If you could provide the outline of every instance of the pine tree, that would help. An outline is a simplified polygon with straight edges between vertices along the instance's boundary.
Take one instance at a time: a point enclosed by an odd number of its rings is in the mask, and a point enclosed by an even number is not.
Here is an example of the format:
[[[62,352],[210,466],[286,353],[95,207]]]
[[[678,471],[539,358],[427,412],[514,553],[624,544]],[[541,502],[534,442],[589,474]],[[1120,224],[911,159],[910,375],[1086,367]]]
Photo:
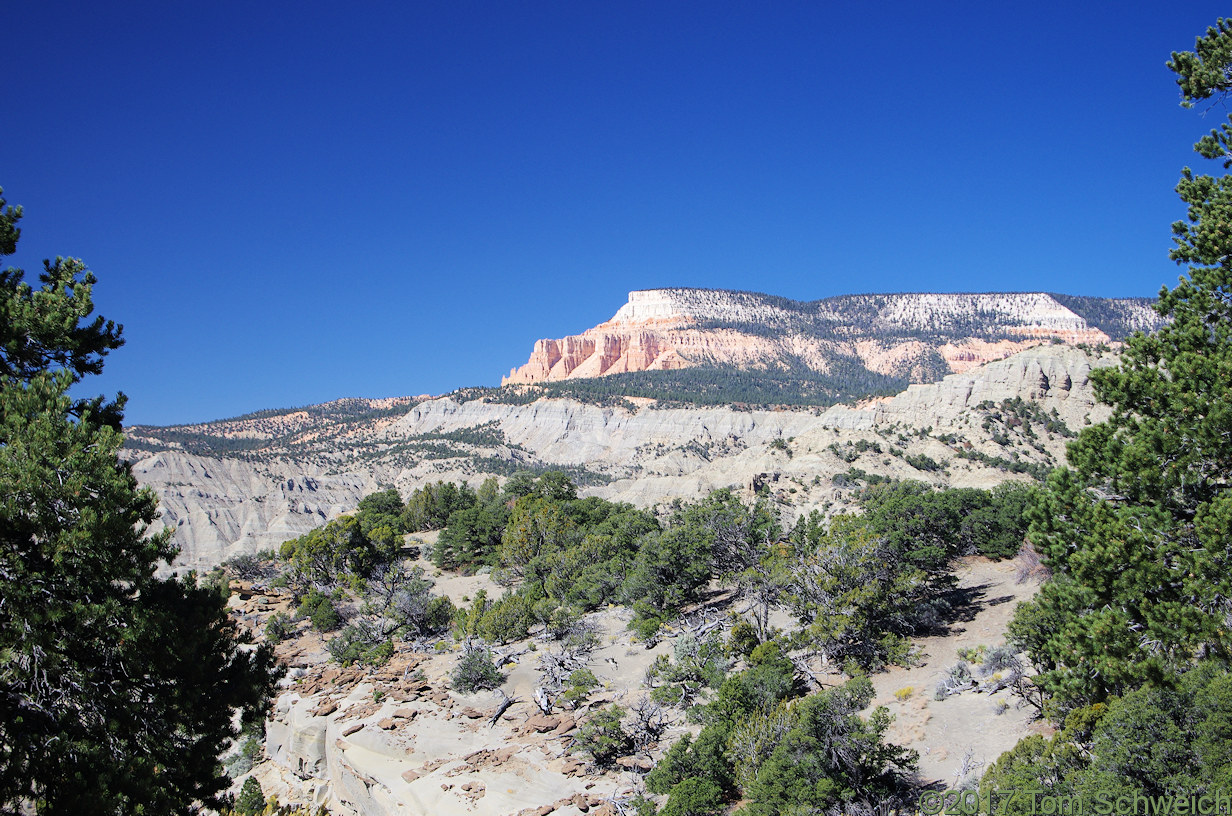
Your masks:
[[[1173,225],[1173,260],[1190,268],[1174,289],[1161,291],[1158,311],[1171,322],[1152,335],[1138,335],[1128,341],[1119,366],[1091,374],[1098,398],[1114,408],[1108,422],[1086,429],[1069,449],[1070,470],[1057,471],[1035,512],[1031,538],[1055,574],[1033,605],[1020,610],[1011,629],[1042,670],[1038,682],[1053,698],[1057,712],[1124,693],[1145,683],[1164,683],[1201,657],[1229,658],[1232,645],[1232,178],[1197,175],[1187,167],[1176,190],[1187,206],[1187,218]],[[1232,20],[1221,20],[1197,41],[1195,52],[1174,53],[1168,65],[1177,75],[1184,106],[1225,101],[1232,90]],[[1232,119],[1195,144],[1198,154],[1232,167]]]
[[[229,784],[217,759],[237,733],[232,717],[238,709],[246,722],[264,715],[277,676],[271,653],[264,648],[246,648],[219,595],[188,580],[154,578],[156,568],[176,555],[168,531],[152,532],[157,516],[156,497],[139,487],[128,466],[119,459],[123,394],[112,401],[73,398],[68,391],[84,377],[101,371],[105,355],[122,345],[122,327],[100,317],[90,321],[94,276],[76,259],[46,261],[38,289],[28,285],[20,269],[0,271],[0,812],[53,814],[188,813],[203,805],[218,806],[217,795]],[[0,200],[0,256],[15,253],[22,212]]]

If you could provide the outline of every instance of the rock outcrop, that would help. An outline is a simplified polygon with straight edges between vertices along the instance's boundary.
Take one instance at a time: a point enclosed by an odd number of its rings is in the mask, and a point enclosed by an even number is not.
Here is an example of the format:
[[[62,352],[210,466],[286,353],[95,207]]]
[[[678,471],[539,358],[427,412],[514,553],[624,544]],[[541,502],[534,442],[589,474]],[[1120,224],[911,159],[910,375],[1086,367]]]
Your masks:
[[[801,365],[823,374],[855,362],[872,372],[921,382],[935,379],[932,366],[920,363],[938,354],[949,372],[958,372],[1055,339],[1071,343],[1106,343],[1139,329],[1154,329],[1160,320],[1143,299],[1078,298],[1037,293],[859,295],[803,303],[751,293],[690,289],[636,290],[610,320],[573,337],[537,340],[527,363],[511,370],[501,383],[509,385],[595,377],[638,371],[673,370],[703,365],[766,368]]]
[[[653,648],[633,643],[628,610],[607,609],[588,616],[597,641],[587,659],[602,685],[576,708],[557,706],[547,715],[533,702],[535,689],[544,682],[529,643],[509,646],[502,691],[464,694],[451,690],[449,676],[462,648],[448,636],[439,640],[436,647],[417,651],[401,640],[392,659],[379,667],[330,663],[322,636],[303,626],[276,645],[278,657],[291,668],[266,724],[264,759],[253,770],[265,792],[284,802],[308,803],[351,816],[489,815],[604,812],[604,805],[631,795],[630,779],[619,769],[595,769],[573,745],[581,722],[610,701],[644,695],[640,680],[657,657],[671,652],[669,638]],[[249,585],[231,598],[232,612],[252,632],[260,632],[272,611],[285,609],[291,600],[287,590]],[[485,591],[495,594],[500,588],[482,576],[464,578],[446,574],[435,589],[456,595],[456,584],[478,580]],[[688,729],[676,725],[664,733],[664,745]],[[651,761],[646,753],[630,759],[644,770]]]

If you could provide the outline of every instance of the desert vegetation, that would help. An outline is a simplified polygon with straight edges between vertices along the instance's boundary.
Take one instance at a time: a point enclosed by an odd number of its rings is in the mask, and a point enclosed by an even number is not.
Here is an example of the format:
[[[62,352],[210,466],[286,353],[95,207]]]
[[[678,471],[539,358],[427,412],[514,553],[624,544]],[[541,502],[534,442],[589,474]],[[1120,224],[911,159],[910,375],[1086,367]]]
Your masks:
[[[891,717],[884,709],[866,711],[873,697],[866,673],[913,660],[912,636],[945,630],[962,600],[955,592],[951,565],[962,556],[1008,557],[1021,545],[1030,487],[1009,485],[994,491],[938,490],[917,482],[878,484],[859,491],[860,513],[824,517],[816,512],[785,528],[774,505],[762,500],[745,503],[731,490],[649,511],[579,495],[564,473],[517,474],[502,485],[428,484],[404,502],[392,489],[366,497],[357,511],[285,544],[263,578],[291,593],[294,618],[269,618],[282,637],[312,627],[323,631],[333,661],[376,666],[405,650],[458,651],[448,685],[463,695],[503,686],[505,660],[539,651],[535,704],[543,711],[583,711],[575,749],[601,771],[631,752],[662,757],[646,778],[648,810],[658,796],[665,813],[720,812],[742,799],[750,813],[908,801],[915,754],[885,740]],[[586,707],[598,684],[591,661],[602,640],[591,617],[612,604],[631,609],[630,633],[649,647],[669,637],[673,647],[647,668],[641,697],[621,705]],[[431,592],[432,580],[407,559],[417,553],[451,575],[481,571],[505,587],[499,595],[481,589],[458,607]],[[435,527],[440,531],[428,552],[415,553],[413,532]],[[670,745],[660,745],[669,721],[694,725]]]
[[[390,683],[357,692],[359,677],[397,666],[397,683],[452,706],[452,696],[499,695],[493,714],[460,707],[458,715],[495,729],[515,701],[503,688],[520,661],[533,662],[535,729],[562,733],[589,774],[635,773],[645,789],[612,804],[616,811],[666,815],[909,812],[917,799],[919,754],[894,742],[889,709],[874,705],[873,678],[920,659],[918,640],[950,629],[972,601],[954,579],[961,559],[1019,559],[1021,570],[1042,580],[1037,596],[1017,607],[1002,641],[963,647],[930,691],[904,685],[892,694],[899,705],[1011,692],[1042,726],[975,778],[967,758],[955,779],[1010,814],[1036,812],[1021,791],[1094,803],[1224,795],[1232,786],[1232,384],[1232,184],[1186,170],[1178,188],[1188,212],[1174,227],[1174,257],[1189,273],[1157,302],[1163,327],[1127,338],[1119,364],[1090,374],[1111,418],[1078,431],[1021,398],[981,404],[982,428],[1007,454],[956,451],[1034,475],[1039,483],[950,490],[849,469],[843,481],[853,509],[791,518],[755,486],[647,509],[578,494],[585,472],[518,468],[516,457],[502,458],[504,481],[426,483],[406,498],[390,487],[364,496],[356,509],[260,555],[235,558],[208,576],[154,577],[174,553],[168,533],[154,533],[155,503],[119,458],[123,400],[82,399],[70,391],[122,344],[119,326],[91,315],[93,277],[78,260],[49,261],[36,290],[17,269],[0,273],[0,521],[0,813],[305,813],[268,798],[253,775],[231,796],[227,785],[262,761],[263,722],[282,674],[272,656],[303,638],[323,646],[337,678],[349,671],[356,709],[376,716]],[[301,448],[329,458],[347,444],[359,461],[380,454],[451,458],[509,444],[495,423],[392,443],[367,432],[411,403],[346,402],[242,417],[243,433],[148,430],[139,445],[251,458]],[[580,381],[480,395],[495,400],[566,394],[623,405],[632,388],[669,404],[689,392],[696,400],[827,399],[843,389],[878,387],[866,370],[841,381],[804,381],[795,370],[750,381],[695,368],[629,380]],[[1232,83],[1232,21],[1221,21],[1172,62],[1186,105],[1226,102]],[[635,697],[605,696],[595,659],[618,608],[638,649],[656,649]],[[826,448],[846,466],[873,455],[933,474],[948,464],[907,448],[907,433],[883,428],[883,441],[854,440]],[[280,599],[243,628],[226,612],[230,593],[258,589]],[[1015,447],[1036,449],[1039,433],[1069,438],[1067,467],[1026,464]],[[1200,139],[1198,154],[1232,167],[1232,123]],[[456,603],[437,591],[437,579],[482,574],[492,582]],[[1070,307],[1129,330],[1133,315],[1088,299],[1070,298]],[[21,211],[0,201],[0,255],[14,254]],[[986,317],[979,311],[914,329],[915,335],[967,330]],[[411,655],[448,656],[452,668],[435,689]],[[387,732],[423,714],[407,707],[373,725]],[[323,415],[335,423],[326,445],[303,430]],[[816,321],[810,310],[778,302],[789,320]],[[792,439],[775,439],[767,455],[790,459]],[[881,300],[871,295],[853,306],[874,316]]]

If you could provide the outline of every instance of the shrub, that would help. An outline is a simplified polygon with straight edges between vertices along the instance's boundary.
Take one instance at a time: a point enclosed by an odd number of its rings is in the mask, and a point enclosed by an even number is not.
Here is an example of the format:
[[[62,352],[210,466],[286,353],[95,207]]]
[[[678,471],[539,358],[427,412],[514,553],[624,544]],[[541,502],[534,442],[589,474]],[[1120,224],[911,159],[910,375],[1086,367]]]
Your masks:
[[[957,655],[961,660],[971,664],[978,664],[982,662],[987,651],[987,646],[983,645],[973,647],[965,647],[957,649]]]
[[[727,744],[733,766],[735,781],[740,788],[748,787],[756,778],[758,769],[765,762],[795,724],[792,707],[784,702],[767,711],[759,711],[738,721],[731,729]]]
[[[222,598],[227,599],[231,595],[230,581],[229,577],[225,571],[220,567],[216,567],[199,580],[200,586],[210,589],[218,593]]]
[[[697,772],[690,750],[693,743],[692,735],[686,732],[667,752],[645,778],[646,788],[654,793],[666,794],[683,779],[693,775]]]
[[[796,675],[795,666],[776,641],[769,641],[756,648],[750,658],[751,668],[723,680],[717,700],[725,697],[731,702],[733,694],[740,700],[740,706],[748,712],[755,711],[765,713],[774,709],[780,702],[793,697],[801,692]]]
[[[984,654],[982,664],[980,668],[980,674],[985,676],[999,672],[1006,672],[1021,671],[1022,665],[1014,649],[1006,645],[1002,645],[991,648]]]
[[[334,660],[345,665],[356,663],[372,666],[382,665],[392,657],[394,651],[392,642],[385,638],[376,627],[364,620],[356,624],[348,626],[336,637],[328,642],[328,650]]]
[[[252,580],[267,577],[270,565],[262,560],[261,555],[243,554],[234,557],[223,562],[221,566],[237,578],[243,580]]]
[[[490,651],[484,647],[468,646],[460,657],[451,677],[451,684],[454,689],[467,694],[483,689],[497,688],[504,680],[504,676],[499,672],[492,659]]]
[[[918,759],[915,753],[883,742],[892,718],[879,707],[866,720],[859,715],[873,700],[873,688],[867,678],[855,678],[844,685],[806,697],[793,707],[790,718],[764,760],[743,774],[749,781],[742,791],[748,816],[766,816],[783,813],[861,812],[871,812],[875,806],[883,806],[888,811],[906,812],[906,780],[915,768]]]
[[[723,682],[728,667],[723,648],[717,633],[711,633],[701,641],[690,635],[683,635],[676,640],[674,648],[675,662],[670,661],[664,656],[660,655],[647,671],[647,681],[661,680],[667,685],[653,690],[652,698],[656,702],[667,705],[688,705],[706,687],[715,687]]]
[[[730,735],[730,723],[715,723],[705,727],[695,741],[687,733],[670,749],[646,778],[646,787],[654,793],[667,794],[683,780],[693,777],[705,779],[715,783],[727,794],[733,794],[736,790],[727,748]]]
[[[729,666],[718,633],[711,633],[700,641],[690,635],[678,637],[674,646],[674,653],[679,669],[677,674],[689,679],[693,679],[710,687],[716,687],[724,681]]]
[[[882,657],[880,661],[871,661],[870,665],[878,668],[886,664],[906,667],[912,665],[916,662],[916,657],[913,653],[910,639],[904,635],[890,632],[881,635],[878,639],[878,649]],[[937,608],[938,604],[923,602],[917,609],[920,619],[920,625],[935,625],[940,616],[940,612]]]
[[[660,812],[661,816],[717,816],[725,811],[722,788],[710,780],[694,777],[690,777],[680,782],[672,788],[668,801]]]
[[[582,725],[577,740],[578,747],[590,755],[597,766],[606,767],[612,765],[616,759],[631,752],[634,747],[632,737],[624,731],[621,721],[626,714],[626,710],[616,704],[597,712]]]
[[[264,630],[267,641],[271,643],[276,644],[285,639],[294,632],[294,628],[292,618],[284,613],[276,613],[268,619]]]
[[[554,640],[563,640],[571,634],[579,625],[581,621],[581,614],[575,609],[565,606],[556,606],[551,599],[543,599],[535,606],[535,614],[544,624],[545,634]]]
[[[433,582],[425,576],[423,568],[416,566],[407,571],[399,566],[393,566],[380,576],[387,588],[377,592],[375,601],[369,601],[370,606],[387,614],[397,626],[404,637],[413,638],[437,634],[447,629],[454,618],[455,610],[448,597],[434,596],[431,592]]]
[[[730,655],[748,657],[759,644],[755,627],[747,621],[741,620],[732,627],[729,635],[727,650]]]
[[[639,610],[628,626],[640,640],[649,642],[655,639],[663,623],[663,618],[655,615],[645,615]]]
[[[921,454],[916,455],[908,455],[904,457],[904,461],[915,469],[923,471],[935,471],[940,469],[941,465],[927,455]]]
[[[316,589],[312,589],[304,597],[298,609],[299,614],[310,619],[314,628],[321,632],[333,631],[341,625],[341,617],[332,599],[328,596]]]
[[[474,620],[474,634],[487,641],[499,643],[507,643],[528,637],[530,627],[534,624],[533,603],[522,593],[507,593],[498,600],[490,604],[484,603],[483,610]],[[481,601],[477,597],[476,605]]]
[[[577,707],[599,683],[597,678],[589,669],[584,668],[573,671],[569,676],[566,687],[558,700],[562,707],[572,709]]]
[[[777,642],[773,641],[768,641],[764,643],[757,643],[749,653],[749,665],[756,666],[768,662],[774,662],[783,657],[783,653],[781,645]]]
[[[673,707],[685,705],[687,702],[685,698],[685,689],[679,685],[667,685],[654,688],[651,692],[651,698],[654,702],[659,704]]]

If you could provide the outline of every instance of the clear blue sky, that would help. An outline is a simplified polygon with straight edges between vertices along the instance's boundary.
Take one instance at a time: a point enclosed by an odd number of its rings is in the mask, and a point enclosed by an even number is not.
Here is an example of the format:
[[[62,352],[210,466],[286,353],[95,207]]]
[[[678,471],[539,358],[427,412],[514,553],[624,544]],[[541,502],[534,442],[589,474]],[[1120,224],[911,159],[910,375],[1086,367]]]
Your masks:
[[[98,275],[98,312],[124,323],[128,341],[89,390],[129,394],[129,422],[169,424],[354,396],[440,393],[464,385],[492,384],[527,357],[534,339],[575,333],[610,317],[631,289],[686,286],[755,290],[806,300],[853,292],[1042,290],[1113,296],[1151,296],[1181,273],[1167,258],[1171,223],[1184,215],[1172,189],[1184,164],[1202,164],[1190,145],[1219,118],[1183,110],[1166,62],[1227,10],[1214,3],[732,2],[69,2],[42,0],[5,8],[0,187],[27,211],[16,264],[35,274],[44,256],[81,256]]]

